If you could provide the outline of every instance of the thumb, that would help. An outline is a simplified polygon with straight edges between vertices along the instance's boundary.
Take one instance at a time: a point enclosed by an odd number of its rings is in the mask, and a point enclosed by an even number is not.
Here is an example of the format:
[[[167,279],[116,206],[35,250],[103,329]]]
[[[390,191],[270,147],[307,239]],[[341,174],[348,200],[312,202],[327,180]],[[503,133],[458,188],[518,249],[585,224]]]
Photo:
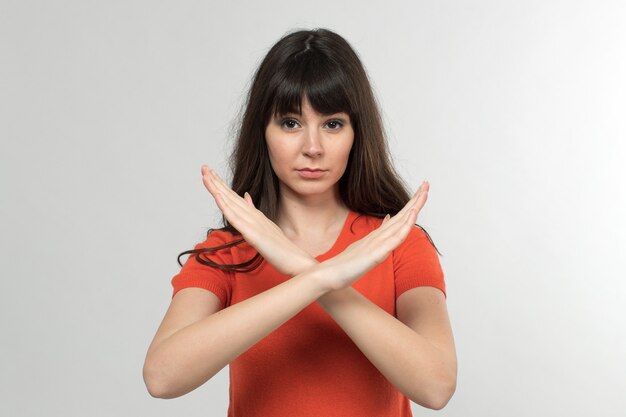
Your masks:
[[[254,204],[252,199],[249,193],[247,192],[244,193],[244,198],[247,203],[251,206],[254,207]]]
[[[382,225],[386,223],[390,218],[390,214],[387,214],[384,218],[382,223],[380,224]]]

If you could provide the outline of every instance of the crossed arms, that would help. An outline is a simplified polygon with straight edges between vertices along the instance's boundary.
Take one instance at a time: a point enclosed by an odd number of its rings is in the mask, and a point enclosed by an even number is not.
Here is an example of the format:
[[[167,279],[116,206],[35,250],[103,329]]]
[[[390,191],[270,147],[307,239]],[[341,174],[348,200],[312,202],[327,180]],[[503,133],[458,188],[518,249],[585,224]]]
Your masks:
[[[352,288],[351,284],[383,260],[404,240],[415,223],[418,212],[426,201],[428,184],[423,185],[397,216],[385,218],[379,228],[349,246],[340,254],[321,263],[287,239],[280,229],[255,208],[248,194],[242,199],[214,173],[203,168],[203,180],[227,219],[264,258],[278,270],[292,278],[262,293],[223,309],[217,296],[203,289],[187,288],[176,293],[148,350],[143,371],[145,383],[151,395],[162,398],[173,398],[186,394],[204,383],[237,357],[316,300],[353,341],[374,366],[400,391],[417,404],[434,409],[443,408],[455,392],[457,369],[455,347],[443,293],[432,287],[419,287],[406,291],[396,301],[397,319]]]

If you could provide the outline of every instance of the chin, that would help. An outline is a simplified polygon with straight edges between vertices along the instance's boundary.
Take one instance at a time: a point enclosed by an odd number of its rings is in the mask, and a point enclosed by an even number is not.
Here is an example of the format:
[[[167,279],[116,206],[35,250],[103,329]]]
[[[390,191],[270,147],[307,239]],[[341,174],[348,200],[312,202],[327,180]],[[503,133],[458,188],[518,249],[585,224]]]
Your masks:
[[[327,183],[312,183],[310,184],[285,184],[285,186],[295,194],[303,196],[310,196],[321,195],[333,192],[333,187],[329,187]],[[338,186],[338,184],[335,185]]]

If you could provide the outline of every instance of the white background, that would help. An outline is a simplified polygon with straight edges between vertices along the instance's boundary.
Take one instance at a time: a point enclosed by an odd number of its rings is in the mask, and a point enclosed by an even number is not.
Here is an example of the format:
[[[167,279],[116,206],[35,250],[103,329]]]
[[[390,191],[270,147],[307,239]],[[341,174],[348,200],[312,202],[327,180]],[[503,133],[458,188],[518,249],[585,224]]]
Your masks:
[[[413,188],[428,178],[432,190],[417,222],[428,230],[441,252],[459,361],[458,390],[440,416],[623,416],[626,367],[626,186],[626,80],[626,5],[620,1],[449,1],[423,2],[274,1],[239,3],[188,1],[2,1],[0,9],[0,169],[1,177],[0,414],[4,416],[225,416],[228,403],[228,368],[194,392],[172,401],[149,397],[141,375],[145,352],[171,299],[171,278],[179,271],[176,256],[203,239],[207,228],[219,226],[217,207],[201,183],[200,166],[205,163],[227,176],[226,157],[232,143],[230,132],[254,69],[271,45],[292,28],[327,27],[344,36],[361,55],[381,104],[397,169]],[[435,413],[413,404],[415,416]]]

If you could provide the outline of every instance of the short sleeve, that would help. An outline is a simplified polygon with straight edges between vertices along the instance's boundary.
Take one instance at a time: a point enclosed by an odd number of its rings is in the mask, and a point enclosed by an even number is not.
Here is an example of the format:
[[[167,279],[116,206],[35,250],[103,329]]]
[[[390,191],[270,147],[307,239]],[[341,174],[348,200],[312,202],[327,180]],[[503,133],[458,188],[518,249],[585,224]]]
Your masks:
[[[191,254],[186,261],[178,274],[173,277],[171,281],[173,289],[172,299],[176,293],[182,289],[191,287],[202,288],[212,292],[219,298],[222,304],[222,309],[230,305],[232,290],[232,273],[225,270],[200,263],[197,259],[195,254]],[[214,248],[228,243],[234,239],[231,234],[220,230],[215,230],[210,233],[207,239],[203,242],[195,245],[194,249]],[[207,259],[213,262],[221,264],[232,264],[231,248],[226,248],[213,252],[206,252],[198,255],[203,259]]]
[[[421,286],[429,286],[437,288],[447,297],[446,292],[446,288],[443,271],[440,264],[437,252],[424,231],[420,228],[416,226],[412,228],[404,242],[397,247],[393,252],[393,259],[396,299],[403,293],[410,289]]]

